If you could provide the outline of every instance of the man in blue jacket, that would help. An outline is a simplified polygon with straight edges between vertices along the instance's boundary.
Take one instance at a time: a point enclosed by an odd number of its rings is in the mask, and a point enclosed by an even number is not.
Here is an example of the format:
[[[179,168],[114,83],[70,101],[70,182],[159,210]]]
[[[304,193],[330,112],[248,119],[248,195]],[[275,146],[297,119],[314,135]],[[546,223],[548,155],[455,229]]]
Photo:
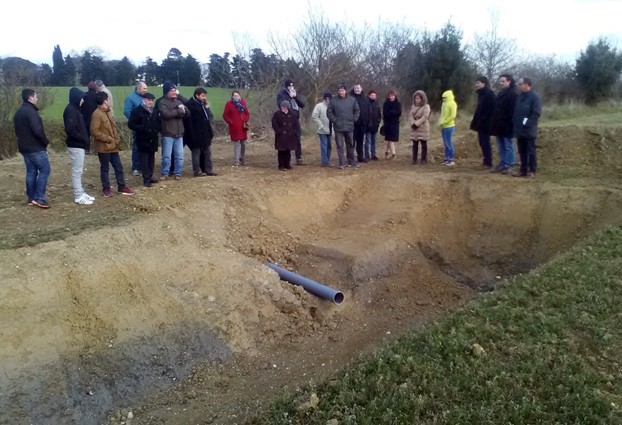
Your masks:
[[[14,125],[18,148],[24,159],[26,167],[26,190],[28,198],[28,205],[34,205],[46,209],[50,207],[46,199],[46,188],[51,169],[47,152],[48,140],[45,133],[42,120],[39,115],[37,106],[38,96],[34,89],[27,88],[22,90],[21,96],[23,101],[21,106],[14,115]]]
[[[537,166],[536,141],[538,130],[538,121],[542,111],[540,98],[536,93],[532,91],[532,81],[528,78],[519,78],[518,85],[520,94],[517,100],[513,115],[514,133],[517,139],[518,150],[521,164],[519,173],[514,174],[515,177],[534,178]]]
[[[124,102],[124,115],[129,120],[132,112],[135,108],[142,105],[143,101],[142,95],[148,91],[147,84],[143,81],[138,81],[135,85],[135,91],[126,98]],[[135,177],[141,174],[141,168],[140,157],[136,141],[136,136],[135,132],[132,132],[132,173]]]

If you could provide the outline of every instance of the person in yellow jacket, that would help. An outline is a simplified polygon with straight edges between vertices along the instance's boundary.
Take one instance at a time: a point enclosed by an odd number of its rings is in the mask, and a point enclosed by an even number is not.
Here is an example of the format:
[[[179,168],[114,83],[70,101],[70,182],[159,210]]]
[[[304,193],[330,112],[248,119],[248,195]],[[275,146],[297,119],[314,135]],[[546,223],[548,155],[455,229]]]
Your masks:
[[[440,121],[439,123],[444,146],[444,158],[443,165],[450,166],[455,166],[454,156],[453,135],[455,131],[455,120],[457,113],[457,104],[454,99],[454,95],[451,90],[447,90],[442,95],[442,103]]]

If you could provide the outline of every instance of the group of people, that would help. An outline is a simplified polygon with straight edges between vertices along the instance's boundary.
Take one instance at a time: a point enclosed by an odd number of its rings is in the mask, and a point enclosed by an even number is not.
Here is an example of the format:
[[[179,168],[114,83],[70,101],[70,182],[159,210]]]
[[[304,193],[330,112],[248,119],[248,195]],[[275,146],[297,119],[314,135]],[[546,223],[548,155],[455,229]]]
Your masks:
[[[536,140],[538,129],[538,123],[542,110],[540,98],[532,89],[532,80],[526,77],[518,79],[518,94],[513,77],[509,74],[502,74],[497,81],[501,89],[496,96],[490,87],[487,77],[481,76],[476,79],[475,86],[478,96],[477,106],[471,123],[470,128],[478,133],[478,141],[482,152],[483,160],[482,167],[491,168],[491,172],[507,174],[517,177],[534,178],[537,168]],[[499,159],[498,165],[493,168],[491,136],[496,136]],[[518,172],[514,172],[515,158],[514,137],[516,138],[520,160],[520,168]]]
[[[163,96],[156,100],[144,81],[138,81],[133,92],[125,99],[124,114],[128,120],[127,125],[132,131],[132,171],[135,176],[142,176],[144,187],[150,187],[155,183],[172,177],[176,180],[181,179],[184,157],[184,145],[188,146],[192,154],[193,176],[217,176],[212,167],[210,146],[214,135],[211,123],[214,118],[207,100],[207,91],[202,87],[196,88],[191,99],[181,97],[174,84],[166,81],[163,85]],[[103,197],[113,197],[109,175],[110,164],[114,171],[118,194],[132,196],[135,192],[127,185],[121,159],[119,153],[122,149],[121,138],[114,118],[112,106],[112,95],[101,80],[87,84],[87,92],[73,86],[69,91],[69,101],[63,113],[67,150],[71,163],[71,173],[74,202],[80,205],[92,205],[96,198],[86,193],[82,184],[85,156],[90,150],[93,139],[100,164],[100,177]],[[24,158],[26,169],[26,189],[28,204],[49,209],[46,197],[47,184],[51,171],[47,150],[49,144],[37,106],[39,96],[34,89],[23,89],[21,95],[23,103],[14,115],[14,126],[17,138],[18,149]],[[246,103],[238,91],[234,91],[224,108],[223,119],[228,124],[230,137],[234,145],[234,166],[245,165],[245,144],[250,116]],[[160,177],[154,176],[155,158],[161,142],[162,160]]]

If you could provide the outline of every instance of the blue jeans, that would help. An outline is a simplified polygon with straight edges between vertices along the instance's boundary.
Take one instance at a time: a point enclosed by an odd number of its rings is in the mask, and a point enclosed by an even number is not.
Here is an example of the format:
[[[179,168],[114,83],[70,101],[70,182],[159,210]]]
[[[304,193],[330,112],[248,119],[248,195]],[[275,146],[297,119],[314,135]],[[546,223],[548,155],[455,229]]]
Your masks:
[[[454,147],[452,139],[455,131],[455,126],[453,127],[445,128],[441,129],[441,133],[443,141],[444,147],[444,159],[447,161],[454,161]]]
[[[365,132],[364,137],[364,155],[366,159],[370,159],[376,156],[376,133]]]
[[[46,200],[46,189],[51,169],[47,151],[46,150],[30,153],[22,153],[26,168],[26,192],[29,200],[44,201]]]
[[[124,175],[122,163],[118,151],[113,153],[98,153],[98,156],[100,164],[100,177],[103,189],[110,189],[109,170],[109,165],[112,164],[115,174],[118,190],[121,190],[126,187],[126,183],[124,179]]]
[[[505,137],[497,136],[496,140],[499,154],[499,166],[503,168],[508,167],[513,167],[515,163],[515,152],[513,144],[511,137]]]
[[[138,145],[136,141],[136,133],[132,131],[132,153],[131,157],[132,165],[132,171],[140,171],[141,169],[140,155],[138,149]]]
[[[331,134],[322,134],[318,133],[319,138],[320,142],[321,158],[321,164],[325,166],[329,165],[330,161],[331,151]]]
[[[168,176],[170,171],[171,163],[171,155],[173,152],[174,158],[173,170],[175,176],[181,176],[184,159],[184,155],[183,138],[181,137],[176,138],[174,137],[162,136],[162,155],[161,174]]]

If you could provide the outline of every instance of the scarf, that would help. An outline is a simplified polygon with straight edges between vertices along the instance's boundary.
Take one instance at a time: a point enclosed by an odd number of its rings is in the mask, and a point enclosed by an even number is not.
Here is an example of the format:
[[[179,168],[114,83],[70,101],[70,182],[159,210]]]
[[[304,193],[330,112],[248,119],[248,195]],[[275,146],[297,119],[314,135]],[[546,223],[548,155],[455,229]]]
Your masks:
[[[236,101],[236,100],[232,98],[233,99],[231,99],[234,104],[239,112],[242,113],[246,111],[246,109],[242,103],[241,104],[241,99],[240,101]]]

